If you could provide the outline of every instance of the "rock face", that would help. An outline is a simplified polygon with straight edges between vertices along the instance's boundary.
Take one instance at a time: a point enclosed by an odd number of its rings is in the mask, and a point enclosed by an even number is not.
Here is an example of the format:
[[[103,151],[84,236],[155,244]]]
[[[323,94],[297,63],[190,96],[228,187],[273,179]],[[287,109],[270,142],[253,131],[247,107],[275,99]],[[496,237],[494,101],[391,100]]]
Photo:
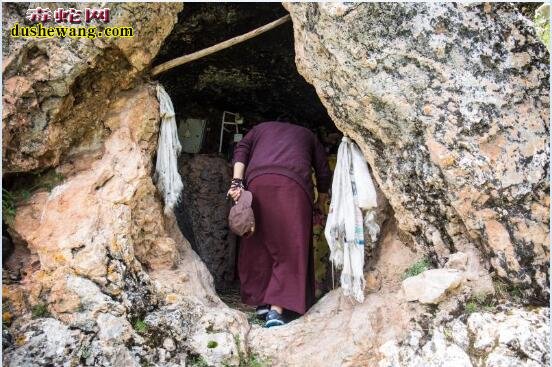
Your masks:
[[[178,220],[184,228],[189,221],[193,239],[191,243],[193,248],[204,262],[214,278],[216,289],[222,289],[231,286],[234,281],[235,275],[236,247],[236,237],[229,231],[227,218],[231,205],[231,200],[226,200],[226,195],[231,177],[228,161],[217,156],[201,155],[191,156],[183,156],[179,161],[179,171],[182,177],[184,185],[181,202],[175,211]]]
[[[103,144],[101,156],[82,157],[77,164],[65,163],[56,168],[67,178],[50,192],[38,192],[18,208],[12,231],[19,246],[26,246],[30,251],[27,262],[39,261],[39,268],[20,274],[21,281],[6,286],[5,305],[17,318],[13,326],[15,340],[20,340],[20,348],[10,347],[5,354],[10,366],[25,364],[31,358],[38,358],[32,350],[41,349],[39,356],[49,362],[54,354],[57,359],[67,361],[76,358],[86,365],[114,366],[118,365],[133,366],[148,363],[185,361],[188,354],[206,354],[207,342],[192,344],[190,340],[204,340],[207,328],[221,340],[227,351],[210,357],[209,362],[218,363],[224,360],[232,364],[240,348],[233,340],[234,336],[244,336],[248,324],[243,315],[227,308],[215,295],[212,277],[177,229],[175,217],[165,217],[151,178],[152,158],[156,144],[159,119],[159,109],[153,85],[143,85],[119,95],[110,106],[104,123],[112,131]],[[72,329],[65,335],[51,336],[38,333],[28,341],[22,339],[28,328],[40,329],[27,321],[30,307],[35,315],[41,309],[39,316],[51,315]],[[170,338],[175,346],[170,352],[165,345],[165,338]],[[64,351],[67,337],[76,346]]]
[[[390,202],[401,229],[411,235],[442,266],[451,252],[462,251],[487,259],[497,275],[524,289],[525,294],[544,301],[548,299],[549,235],[549,166],[548,162],[549,80],[549,53],[536,37],[531,23],[510,4],[481,4],[379,3],[345,4],[285,3],[294,23],[296,60],[300,73],[313,85],[337,127],[359,144],[372,168],[377,181]]]
[[[547,341],[551,335],[548,325],[549,312],[546,308],[536,310],[513,310],[496,314],[484,313],[474,313],[465,320],[458,319],[437,327],[431,331],[432,335],[424,341],[423,332],[419,330],[411,331],[403,344],[399,346],[393,341],[389,341],[380,348],[383,357],[379,363],[378,367],[393,367],[397,366],[420,367],[454,366],[461,367],[538,366],[547,366],[550,362],[550,354]]]
[[[34,39],[12,38],[6,30],[3,35],[3,136],[3,172],[26,172],[58,165],[62,156],[74,154],[91,147],[99,147],[102,138],[107,132],[102,124],[108,105],[118,91],[130,88],[144,69],[151,62],[176,20],[176,15],[183,5],[175,3],[161,5],[128,3],[124,4],[110,4],[111,16],[110,26],[132,26],[137,35],[131,38],[63,39]],[[7,30],[16,22],[26,26],[24,19],[28,3],[15,4],[4,4],[3,28]],[[98,6],[80,2],[81,8]]]
[[[159,124],[159,108],[153,85],[140,80],[140,74],[149,64],[174,23],[181,4],[112,4],[112,25],[132,25],[140,37],[116,40],[12,40],[4,50],[4,174],[52,167],[64,179],[50,191],[41,189],[30,193],[30,198],[17,203],[17,211],[9,230],[14,243],[14,252],[5,265],[5,273],[10,275],[3,288],[4,322],[11,327],[3,334],[4,366],[90,365],[99,366],[179,365],[196,355],[202,355],[211,364],[238,364],[239,355],[246,353],[244,344],[236,343],[234,338],[244,340],[249,325],[243,314],[226,307],[216,296],[211,275],[179,231],[174,217],[165,217],[152,178],[152,158],[156,149]],[[8,27],[22,15],[20,5],[6,5],[7,14],[3,24]],[[207,346],[211,333],[222,346],[214,353]]]

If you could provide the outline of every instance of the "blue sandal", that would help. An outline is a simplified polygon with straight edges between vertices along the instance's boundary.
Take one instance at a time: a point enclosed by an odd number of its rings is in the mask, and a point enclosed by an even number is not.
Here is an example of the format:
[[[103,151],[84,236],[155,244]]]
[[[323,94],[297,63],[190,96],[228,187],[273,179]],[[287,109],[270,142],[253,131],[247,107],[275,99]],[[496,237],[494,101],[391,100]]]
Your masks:
[[[279,313],[275,310],[271,310],[267,312],[265,327],[268,328],[276,326],[281,326],[285,324],[286,323],[284,319],[282,314]]]

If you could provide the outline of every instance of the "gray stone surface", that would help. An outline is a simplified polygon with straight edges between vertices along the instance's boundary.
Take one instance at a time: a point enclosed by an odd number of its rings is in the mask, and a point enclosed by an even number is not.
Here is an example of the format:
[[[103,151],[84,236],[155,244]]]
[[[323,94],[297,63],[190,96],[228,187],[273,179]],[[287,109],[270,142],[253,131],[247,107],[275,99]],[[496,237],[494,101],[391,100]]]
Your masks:
[[[549,194],[549,55],[545,47],[536,37],[532,23],[510,4],[404,3],[285,3],[294,23],[296,60],[300,73],[313,85],[337,127],[359,144],[372,168],[376,179],[392,206],[401,229],[409,233],[442,266],[450,253],[479,251],[478,257],[488,261],[497,274],[524,289],[524,294],[548,302],[549,214],[548,210]]]
[[[226,197],[231,179],[231,172],[229,163],[219,156],[198,154],[193,156],[188,155],[182,156],[179,162],[179,169],[184,185],[181,202],[175,210],[179,224],[187,238],[191,238],[190,242],[193,248],[204,262],[214,278],[216,289],[224,289],[234,284],[237,251],[236,244],[237,237],[228,229],[228,216],[232,203]]]

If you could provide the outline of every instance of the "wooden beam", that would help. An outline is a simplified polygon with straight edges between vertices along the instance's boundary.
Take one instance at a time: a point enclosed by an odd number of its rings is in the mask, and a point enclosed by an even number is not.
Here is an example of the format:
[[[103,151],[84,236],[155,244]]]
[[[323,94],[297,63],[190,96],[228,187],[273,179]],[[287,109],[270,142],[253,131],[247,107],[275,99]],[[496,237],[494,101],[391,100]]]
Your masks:
[[[173,68],[198,59],[235,45],[257,36],[282,24],[290,20],[290,16],[289,14],[285,16],[249,32],[239,36],[230,39],[215,45],[193,53],[179,57],[156,66],[151,71],[151,75],[155,76]]]

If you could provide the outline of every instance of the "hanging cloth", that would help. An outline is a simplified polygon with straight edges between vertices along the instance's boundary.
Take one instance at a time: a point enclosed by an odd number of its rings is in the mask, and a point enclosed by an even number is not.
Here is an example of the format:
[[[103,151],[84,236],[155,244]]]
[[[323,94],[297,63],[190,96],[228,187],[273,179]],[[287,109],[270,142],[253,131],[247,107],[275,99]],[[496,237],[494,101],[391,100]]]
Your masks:
[[[157,150],[157,156],[154,179],[159,192],[162,194],[165,205],[165,213],[169,213],[179,201],[183,185],[181,177],[178,171],[177,159],[182,149],[178,136],[173,105],[169,95],[161,84],[157,84],[157,97],[159,101],[161,122]]]
[[[371,236],[375,225],[377,228],[376,237],[380,227],[375,223],[374,211],[377,206],[376,193],[366,162],[359,149],[347,136],[343,138],[338,150],[337,161],[332,184],[332,198],[325,230],[325,235],[331,252],[330,259],[333,265],[342,270],[340,280],[344,295],[350,295],[359,302],[364,302],[364,287],[365,283],[363,271],[364,263],[364,226],[368,228]],[[367,215],[364,219],[361,208],[366,210]]]

